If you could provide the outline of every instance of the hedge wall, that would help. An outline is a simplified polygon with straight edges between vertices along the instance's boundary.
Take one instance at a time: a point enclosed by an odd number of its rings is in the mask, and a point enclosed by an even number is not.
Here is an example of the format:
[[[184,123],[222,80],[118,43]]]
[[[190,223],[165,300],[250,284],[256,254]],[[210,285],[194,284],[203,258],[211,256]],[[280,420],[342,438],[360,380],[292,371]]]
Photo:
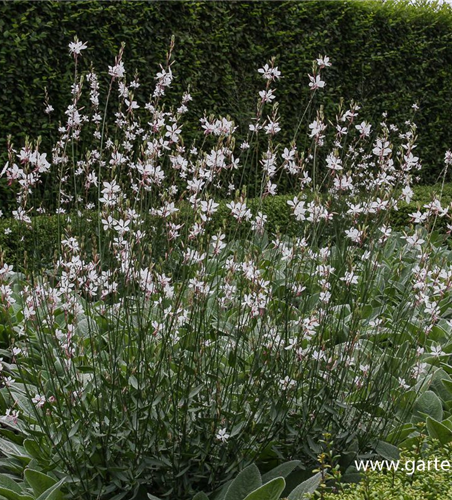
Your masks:
[[[445,150],[451,146],[452,128],[452,10],[447,6],[434,9],[428,5],[413,7],[402,1],[333,1],[273,2],[45,2],[1,1],[0,6],[0,155],[3,159],[6,135],[10,133],[17,139],[41,134],[47,144],[67,104],[73,69],[67,46],[76,34],[90,45],[82,59],[82,69],[89,69],[91,60],[99,73],[112,63],[122,41],[126,42],[125,63],[129,74],[139,71],[142,88],[152,89],[153,77],[164,57],[172,34],[176,37],[174,73],[177,79],[172,95],[179,95],[190,84],[194,98],[189,117],[195,130],[204,111],[233,116],[243,130],[254,110],[256,94],[263,84],[255,70],[274,55],[284,76],[277,89],[285,135],[289,142],[308,97],[307,76],[313,58],[326,52],[335,64],[328,72],[327,89],[322,98],[328,111],[333,112],[341,97],[360,101],[365,118],[379,120],[381,112],[388,111],[390,120],[397,123],[407,118],[414,102],[419,102],[420,155],[425,165],[424,181],[431,184],[437,180]],[[54,123],[43,113],[44,87],[48,88],[51,102],[55,109]],[[104,73],[102,80],[104,91],[107,79]]]

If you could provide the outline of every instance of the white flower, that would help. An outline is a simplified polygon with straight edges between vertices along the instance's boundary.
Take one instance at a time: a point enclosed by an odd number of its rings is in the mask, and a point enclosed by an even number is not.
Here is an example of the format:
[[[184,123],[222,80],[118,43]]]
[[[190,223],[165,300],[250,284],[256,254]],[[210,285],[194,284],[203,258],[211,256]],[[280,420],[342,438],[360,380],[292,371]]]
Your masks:
[[[360,242],[360,240],[362,236],[363,233],[355,228],[350,229],[345,231],[346,236],[356,243]]]
[[[402,194],[404,198],[406,203],[410,203],[412,198],[414,194],[413,190],[409,187],[411,186],[405,186],[402,191]]]
[[[169,137],[172,142],[178,142],[181,131],[177,124],[173,124],[172,126],[168,125],[166,127],[167,131],[165,135],[167,137]]]
[[[210,199],[207,201],[201,201],[201,208],[202,212],[209,216],[213,215],[217,210],[217,207],[220,205],[217,203],[213,201],[215,200]]]
[[[19,416],[19,411],[8,408],[6,411],[5,415],[1,418],[3,418],[8,421],[10,421],[15,424],[17,424]]]
[[[249,126],[249,130],[252,132],[257,132],[262,129],[262,126],[258,124],[254,125],[255,124],[250,124]]]
[[[419,210],[410,214],[409,215],[409,216],[415,224],[419,224],[426,220],[427,218],[427,214],[423,213],[422,214]]]
[[[373,152],[376,156],[383,157],[387,156],[391,153],[391,149],[389,147],[389,143],[390,142],[379,139],[377,139]]]
[[[233,201],[226,205],[226,207],[230,209],[233,216],[235,218],[239,221],[243,219],[248,220],[250,220],[252,216],[251,211],[247,208],[246,203],[238,202],[233,202]]]
[[[115,78],[120,78],[124,77],[126,71],[125,70],[124,65],[122,61],[120,61],[117,65],[113,66],[109,66],[109,75]]]
[[[87,48],[87,44],[83,42],[77,40],[74,42],[69,43],[69,51],[71,54],[80,55],[82,50],[84,50]]]
[[[130,220],[125,220],[119,219],[121,220],[115,221],[114,225],[114,229],[121,235],[123,235],[130,230],[129,226],[130,224]]]
[[[269,120],[269,122],[264,128],[266,132],[266,134],[273,135],[274,135],[280,131],[281,129],[278,122],[275,122],[271,120]]]
[[[307,218],[306,217],[307,208],[305,208],[305,202],[300,200],[296,197],[295,196],[293,200],[289,200],[288,199],[287,204],[293,208],[293,210],[295,217],[297,221],[303,221]]]
[[[12,350],[13,357],[14,355],[15,357],[22,353],[22,349],[18,347],[14,347]]]
[[[317,136],[318,136],[326,129],[326,125],[322,122],[317,120],[315,120],[308,126],[311,130],[310,135],[311,138]]]
[[[338,157],[332,153],[327,156],[326,160],[327,164],[327,168],[331,169],[332,170],[338,171],[343,169],[342,164],[342,160]]]
[[[413,246],[417,248],[420,248],[423,243],[425,243],[425,239],[424,241],[419,235],[415,234],[411,236],[407,236],[401,237],[406,240],[408,244]]]
[[[275,80],[280,78],[281,74],[277,67],[271,67],[270,68],[268,64],[264,64],[263,68],[258,69],[258,72],[262,74],[263,78],[269,80]]]
[[[360,133],[362,137],[367,137],[370,135],[371,129],[371,124],[368,124],[368,123],[364,121],[360,124],[355,126],[355,127]]]
[[[398,379],[399,385],[401,388],[406,390],[410,388],[410,387],[406,382],[404,378],[399,377]]]
[[[354,274],[353,270],[352,272],[346,272],[344,276],[340,278],[340,280],[345,282],[347,285],[356,284],[358,283],[358,276]]]
[[[253,231],[255,231],[259,233],[263,233],[264,228],[267,221],[267,216],[262,213],[263,212],[258,212],[258,213],[255,219],[251,223]]]
[[[214,247],[214,254],[216,255],[222,251],[226,246],[226,244],[223,240],[225,239],[225,234],[220,234],[218,235],[213,235],[212,238],[212,243]]]
[[[102,221],[103,227],[105,231],[114,227],[115,219],[109,215],[106,219],[102,219]]]
[[[36,405],[36,407],[40,408],[44,405],[46,401],[46,397],[38,394],[36,394],[35,397],[32,398],[32,402]]]
[[[279,384],[282,390],[288,390],[296,386],[296,381],[292,379],[288,376],[287,376],[283,378],[285,379],[280,379],[279,382]]]
[[[275,196],[277,191],[277,185],[272,183],[273,182],[269,181],[268,182],[266,186],[266,193],[272,196]]]
[[[318,75],[314,76],[308,75],[310,80],[309,87],[312,89],[310,90],[315,90],[321,88],[322,88],[325,86],[325,82],[321,80],[320,76]]]
[[[443,209],[440,200],[436,199],[431,202],[427,204],[423,205],[425,206],[423,207],[429,209],[432,214],[436,214],[440,217],[442,217],[446,215],[448,211],[448,208]]]
[[[23,207],[18,207],[18,209],[12,212],[13,217],[17,220],[23,222],[24,222],[27,224],[31,224],[31,219],[22,208]]]
[[[328,56],[322,56],[324,57],[319,56],[316,61],[320,68],[321,69],[325,67],[329,67],[332,65]]]
[[[290,338],[288,341],[287,345],[283,348],[286,350],[292,350],[296,348],[297,344],[297,339],[294,338]]]
[[[263,90],[259,92],[259,96],[261,97],[262,102],[270,102],[276,98],[272,89],[268,89],[270,90]]]
[[[441,348],[441,346],[433,346],[431,349],[431,350],[430,354],[435,357],[438,357],[446,355],[446,354]]]
[[[452,165],[452,151],[448,151],[445,153],[444,162],[447,165]]]
[[[325,360],[326,358],[325,352],[323,351],[321,351],[313,350],[311,354],[312,359],[316,360],[317,361]]]
[[[225,428],[221,429],[220,429],[216,435],[216,439],[224,443],[227,442],[230,437],[230,434],[227,433],[227,429]]]

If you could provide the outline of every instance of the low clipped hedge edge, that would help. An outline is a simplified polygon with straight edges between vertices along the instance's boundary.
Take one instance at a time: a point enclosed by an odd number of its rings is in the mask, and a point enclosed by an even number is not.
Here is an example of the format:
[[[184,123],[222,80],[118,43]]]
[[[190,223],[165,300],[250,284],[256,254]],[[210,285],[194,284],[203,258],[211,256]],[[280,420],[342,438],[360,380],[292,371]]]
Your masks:
[[[70,215],[41,215],[32,218],[32,230],[23,223],[10,218],[0,219],[0,261],[16,266],[29,259],[33,259],[37,261],[51,259],[57,247],[59,231],[63,234],[71,224]],[[292,215],[292,209],[286,202],[293,198],[292,194],[264,198],[261,205],[260,199],[250,199],[246,203],[255,215],[260,208],[267,216],[267,230],[271,233],[278,232],[285,235],[293,236],[299,233],[300,225]],[[442,186],[420,186],[415,188],[413,200],[409,203],[402,203],[397,211],[393,210],[390,215],[390,222],[393,229],[402,230],[411,223],[409,215],[414,212],[433,199],[434,195],[439,195]],[[221,201],[217,211],[209,227],[212,234],[221,230],[228,235],[234,234],[237,227],[236,221],[231,219],[229,210],[226,206],[227,201]],[[90,217],[90,213],[86,213],[83,222],[83,228],[87,239],[93,238],[97,234],[98,222],[96,217]],[[176,218],[178,223],[183,223],[190,220],[190,206],[182,206]],[[450,204],[452,200],[452,183],[444,186],[442,196],[442,205]],[[443,233],[446,229],[446,220],[438,218],[435,228]],[[150,224],[155,225],[156,219],[150,215],[146,217]]]

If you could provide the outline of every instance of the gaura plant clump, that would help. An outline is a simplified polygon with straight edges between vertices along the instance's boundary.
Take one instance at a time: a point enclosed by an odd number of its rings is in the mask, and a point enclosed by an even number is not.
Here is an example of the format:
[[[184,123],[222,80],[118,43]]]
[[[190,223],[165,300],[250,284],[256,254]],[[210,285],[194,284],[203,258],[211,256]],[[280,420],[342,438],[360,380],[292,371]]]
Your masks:
[[[17,207],[8,215],[33,232],[35,215],[58,214],[58,249],[46,255],[25,254],[17,270],[2,261],[0,274],[1,312],[11,345],[2,351],[2,423],[41,448],[40,464],[70,477],[67,486],[75,498],[131,498],[134,492],[183,499],[198,491],[212,491],[255,460],[299,459],[308,464],[324,431],[330,431],[341,450],[365,450],[375,438],[387,434],[408,407],[430,366],[424,359],[445,355],[434,329],[452,330],[448,314],[452,273],[448,256],[433,231],[438,217],[451,217],[438,198],[413,216],[414,225],[404,234],[392,232],[387,214],[409,199],[420,163],[415,154],[416,126],[411,120],[399,128],[386,120],[375,126],[359,119],[359,105],[340,106],[331,122],[313,105],[323,90],[330,61],[326,56],[316,59],[307,85],[311,95],[291,144],[278,144],[279,122],[276,83],[283,76],[273,60],[258,70],[263,83],[245,142],[236,140],[236,127],[230,118],[202,116],[199,143],[187,145],[183,140],[183,122],[192,98],[188,90],[174,109],[164,100],[173,79],[172,48],[155,78],[156,84],[146,104],[133,99],[140,79],[129,74],[121,49],[110,71],[106,98],[101,98],[102,79],[92,69],[86,74],[79,70],[87,44],[77,40],[69,45],[76,67],[72,98],[52,152],[42,152],[39,140],[16,149],[11,142],[2,175],[17,198]],[[276,195],[280,182],[290,183],[294,195],[289,203],[300,230],[295,237],[284,235],[284,227],[268,232],[263,199]],[[247,169],[254,169],[260,209],[252,213],[242,179]],[[212,231],[220,200],[227,198],[228,223]],[[303,152],[297,148],[300,133],[306,133],[311,145]],[[86,234],[86,219],[95,221],[96,234]],[[58,185],[58,199],[49,199],[47,187]],[[108,109],[117,104],[114,123],[108,123]]]

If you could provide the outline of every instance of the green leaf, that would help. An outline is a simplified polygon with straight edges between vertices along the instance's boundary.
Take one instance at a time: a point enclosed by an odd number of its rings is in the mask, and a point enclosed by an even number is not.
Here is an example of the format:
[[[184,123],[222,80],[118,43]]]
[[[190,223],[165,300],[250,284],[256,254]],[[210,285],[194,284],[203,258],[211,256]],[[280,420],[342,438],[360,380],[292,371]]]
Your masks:
[[[4,453],[6,456],[11,457],[11,456],[18,457],[22,462],[29,463],[31,459],[27,454],[23,446],[18,445],[2,438],[0,438],[0,451]]]
[[[429,434],[432,438],[437,439],[444,445],[452,441],[452,430],[445,425],[438,421],[428,416],[427,421],[427,427]]]
[[[216,500],[225,500],[226,495],[229,487],[233,480],[229,480],[223,485],[214,491],[213,495],[215,499]]]
[[[94,319],[87,316],[78,321],[75,330],[76,334],[81,337],[85,337],[89,335],[93,335],[99,332],[99,328]]]
[[[452,382],[449,376],[443,369],[438,369],[434,374],[431,381],[429,388],[435,392],[443,402],[452,400],[452,395],[450,389],[449,391],[447,387],[448,382],[452,386]]]
[[[436,394],[432,391],[426,391],[418,398],[414,405],[413,410],[413,421],[422,421],[421,414],[424,414],[436,420],[441,421],[443,417],[443,410],[441,401]]]
[[[21,494],[17,492],[2,486],[0,486],[0,494],[8,500],[21,500]]]
[[[10,477],[4,474],[0,474],[0,487],[2,488],[6,488],[13,491],[18,493],[22,493],[22,489],[20,485],[17,483]]]
[[[135,376],[133,375],[132,374],[129,378],[129,385],[130,385],[135,389],[137,390],[138,388],[138,382]]]
[[[399,442],[404,441],[412,432],[416,431],[416,427],[411,423],[407,423],[402,426],[401,427],[396,429],[387,436],[387,440],[392,443],[396,440]]]
[[[43,454],[42,450],[39,445],[38,445],[34,439],[25,439],[23,443],[25,450],[29,453],[31,457],[36,458],[42,458]]]
[[[259,471],[256,465],[252,464],[241,471],[230,485],[225,496],[225,500],[242,500],[250,493],[259,488],[262,484],[262,479]]]
[[[452,394],[452,382],[451,380],[443,379],[442,378],[442,382],[444,386],[445,386],[448,391],[448,392]]]
[[[203,492],[198,492],[193,498],[193,500],[209,500],[208,496]]]
[[[16,390],[12,390],[11,394],[15,402],[27,417],[35,419],[35,412],[34,408],[32,404],[25,394],[20,393]]]
[[[81,419],[74,424],[69,433],[68,436],[70,438],[74,437],[77,433],[81,423]]]
[[[280,477],[272,480],[250,493],[244,500],[279,500],[280,496],[284,489],[286,484],[284,478]]]
[[[447,427],[452,430],[452,417],[449,417],[449,418],[442,421],[441,423]]]
[[[188,397],[190,400],[196,396],[202,389],[204,386],[204,384],[200,384],[195,388],[193,388],[190,392]]]
[[[41,472],[31,469],[26,469],[24,473],[25,479],[32,488],[36,497],[42,494],[57,482],[56,480],[49,476]]]
[[[399,458],[399,451],[397,447],[393,445],[383,441],[379,441],[375,449],[376,452],[382,457],[387,460],[398,460]]]
[[[282,464],[273,469],[266,473],[262,476],[262,480],[263,484],[268,482],[275,478],[280,477],[286,478],[301,462],[297,460],[293,460],[295,461],[290,461]]]
[[[307,480],[297,486],[288,496],[288,500],[304,500],[307,498],[306,495],[314,493],[320,484],[321,480],[321,473],[319,472]]]
[[[48,489],[40,495],[37,499],[38,500],[63,500],[63,495],[60,490],[60,488],[66,480],[66,478],[63,478]]]

